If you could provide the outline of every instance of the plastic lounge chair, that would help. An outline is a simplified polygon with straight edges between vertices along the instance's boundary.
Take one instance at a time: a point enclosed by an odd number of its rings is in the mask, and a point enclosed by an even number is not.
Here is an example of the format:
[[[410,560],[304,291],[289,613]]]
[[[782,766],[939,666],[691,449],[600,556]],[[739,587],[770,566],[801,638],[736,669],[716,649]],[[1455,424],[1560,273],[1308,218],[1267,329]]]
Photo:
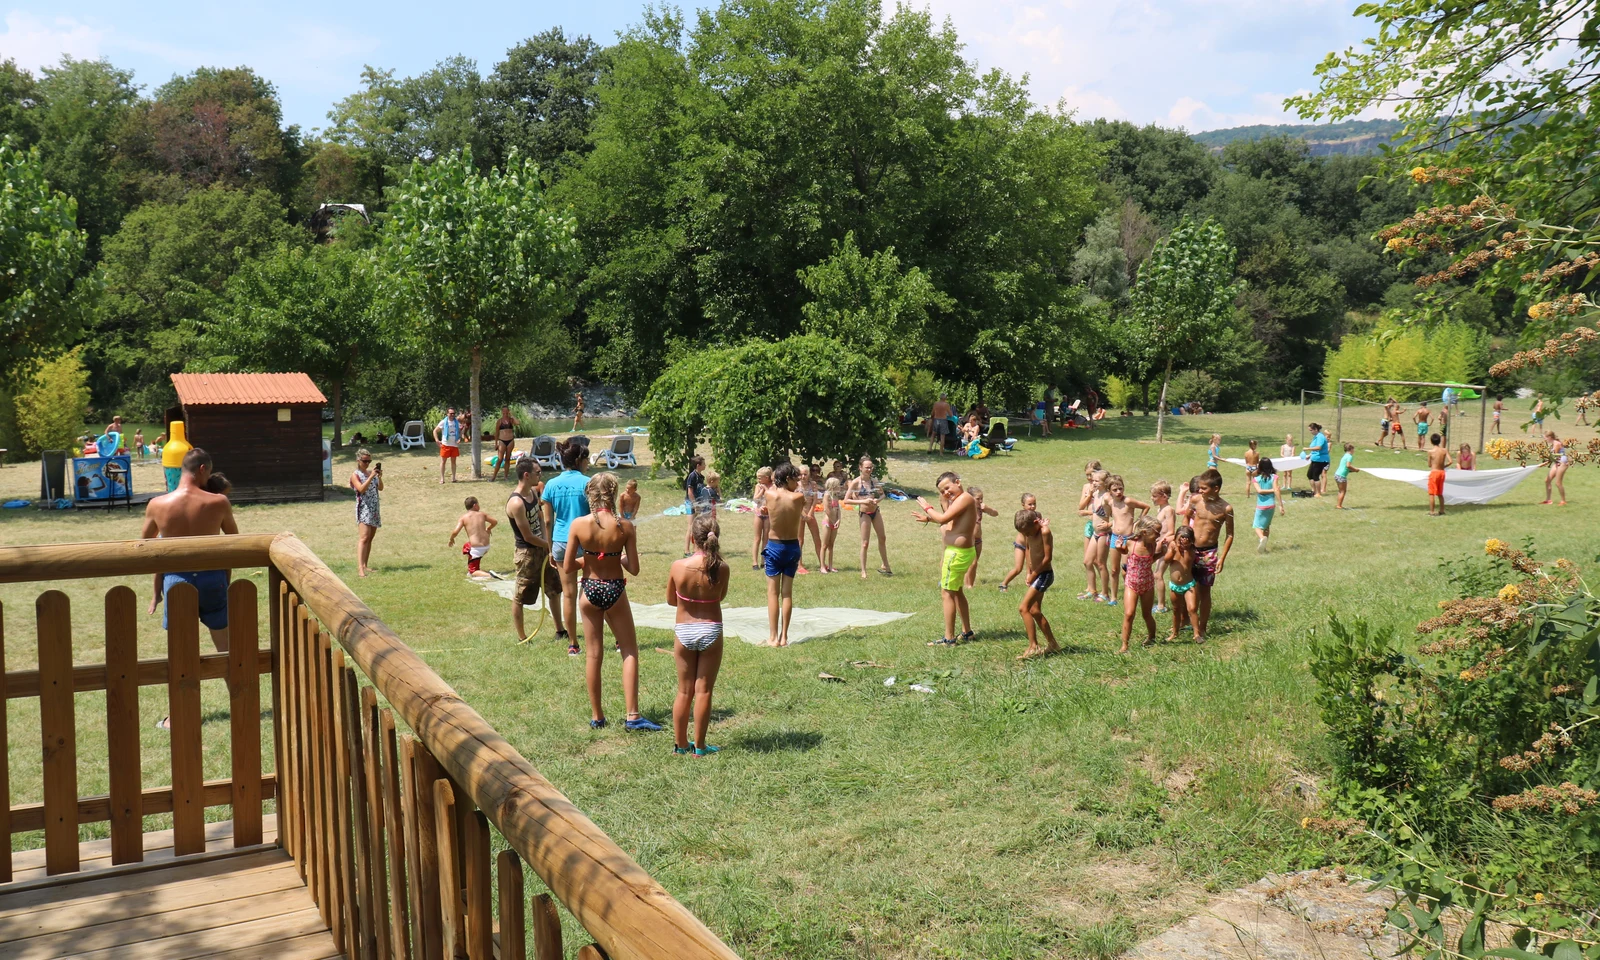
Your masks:
[[[422,421],[418,420],[405,422],[401,431],[391,437],[391,442],[398,445],[403,452],[416,447],[425,447],[427,442]]]
[[[598,455],[597,459],[603,461],[608,469],[616,469],[620,466],[638,466],[634,450],[634,438],[630,435],[620,435],[612,437],[609,446]]]
[[[561,471],[563,467],[559,453],[557,452],[555,438],[548,435],[542,435],[533,439],[530,454],[534,460],[541,468]]]

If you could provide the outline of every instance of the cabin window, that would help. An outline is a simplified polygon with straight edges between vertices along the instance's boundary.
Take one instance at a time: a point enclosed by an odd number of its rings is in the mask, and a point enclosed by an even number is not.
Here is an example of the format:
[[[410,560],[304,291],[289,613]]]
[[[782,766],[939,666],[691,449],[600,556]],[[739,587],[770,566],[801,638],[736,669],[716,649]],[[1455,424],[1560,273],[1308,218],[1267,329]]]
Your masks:
[[[280,422],[289,422],[291,419],[291,409],[286,407],[277,409],[277,420]]]

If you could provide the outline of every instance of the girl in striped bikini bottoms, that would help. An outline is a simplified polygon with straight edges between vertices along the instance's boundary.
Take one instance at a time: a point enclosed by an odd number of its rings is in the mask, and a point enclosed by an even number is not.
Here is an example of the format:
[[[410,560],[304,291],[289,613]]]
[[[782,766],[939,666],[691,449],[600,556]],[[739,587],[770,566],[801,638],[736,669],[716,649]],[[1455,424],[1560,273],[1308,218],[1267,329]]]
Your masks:
[[[720,530],[714,513],[699,513],[692,518],[690,536],[695,553],[672,564],[666,591],[668,604],[677,607],[674,652],[679,682],[673,713],[676,754],[704,757],[720,749],[706,744],[712,694],[723,653],[723,629],[721,603],[728,590],[730,569],[720,556]],[[691,705],[695,723],[694,740],[687,739]]]

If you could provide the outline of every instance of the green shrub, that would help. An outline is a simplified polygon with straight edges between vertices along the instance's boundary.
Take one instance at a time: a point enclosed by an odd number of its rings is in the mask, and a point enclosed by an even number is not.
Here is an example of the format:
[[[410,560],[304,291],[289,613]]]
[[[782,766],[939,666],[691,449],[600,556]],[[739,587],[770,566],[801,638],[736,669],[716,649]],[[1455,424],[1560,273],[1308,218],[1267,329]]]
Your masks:
[[[1198,402],[1206,410],[1215,411],[1222,387],[1220,383],[1208,373],[1202,370],[1187,370],[1174,375],[1169,385],[1167,396],[1169,407],[1190,402]]]
[[[14,402],[17,428],[28,450],[35,453],[49,449],[70,449],[83,430],[90,396],[88,385],[89,375],[81,360],[82,347],[71,350],[55,359],[40,364]]]
[[[678,359],[653,383],[639,413],[649,424],[656,462],[682,475],[699,440],[708,438],[727,490],[745,490],[753,481],[757,468],[797,455],[810,462],[833,458],[849,461],[864,454],[882,458],[886,447],[886,429],[895,419],[893,388],[875,362],[844,349],[837,342],[813,335],[802,335],[776,342],[752,341],[739,347],[698,351]]]
[[[1105,381],[1106,399],[1109,406],[1115,409],[1122,410],[1130,409],[1140,398],[1139,388],[1135,385],[1131,384],[1116,376],[1108,376]]]
[[[1421,643],[1405,643],[1391,631],[1332,617],[1328,634],[1313,637],[1310,660],[1320,709],[1334,745],[1334,764],[1343,811],[1359,817],[1386,834],[1424,843],[1473,868],[1491,885],[1536,878],[1544,888],[1590,903],[1600,890],[1591,873],[1600,865],[1600,799],[1588,792],[1600,784],[1600,742],[1592,722],[1600,716],[1599,605],[1568,560],[1542,565],[1527,553],[1490,539],[1484,556],[1445,568],[1461,595],[1441,604],[1436,615],[1418,626]],[[1514,838],[1514,853],[1504,849],[1508,838]]]
[[[909,403],[914,403],[925,413],[930,410],[938,395],[938,386],[931,372],[921,369],[908,369],[901,367],[891,367],[885,370],[885,376],[893,387],[896,407],[903,407]]]

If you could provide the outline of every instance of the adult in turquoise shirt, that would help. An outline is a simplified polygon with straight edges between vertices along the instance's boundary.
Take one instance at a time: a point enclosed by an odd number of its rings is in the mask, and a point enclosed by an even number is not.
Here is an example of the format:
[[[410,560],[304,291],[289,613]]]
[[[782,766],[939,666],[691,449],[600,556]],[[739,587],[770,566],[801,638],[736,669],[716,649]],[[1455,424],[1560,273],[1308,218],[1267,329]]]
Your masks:
[[[1314,434],[1308,446],[1306,455],[1309,462],[1307,475],[1312,484],[1315,496],[1321,498],[1325,492],[1326,480],[1326,472],[1331,462],[1329,440],[1320,424],[1314,423],[1309,425]]]
[[[545,528],[551,531],[551,564],[560,569],[566,554],[571,520],[590,514],[587,496],[588,479],[582,472],[589,462],[589,450],[585,444],[570,439],[558,447],[565,470],[546,484],[542,497]],[[576,603],[577,573],[562,573],[561,611],[557,624],[557,639],[569,639],[568,655],[577,656],[581,652],[577,644],[578,629]]]

